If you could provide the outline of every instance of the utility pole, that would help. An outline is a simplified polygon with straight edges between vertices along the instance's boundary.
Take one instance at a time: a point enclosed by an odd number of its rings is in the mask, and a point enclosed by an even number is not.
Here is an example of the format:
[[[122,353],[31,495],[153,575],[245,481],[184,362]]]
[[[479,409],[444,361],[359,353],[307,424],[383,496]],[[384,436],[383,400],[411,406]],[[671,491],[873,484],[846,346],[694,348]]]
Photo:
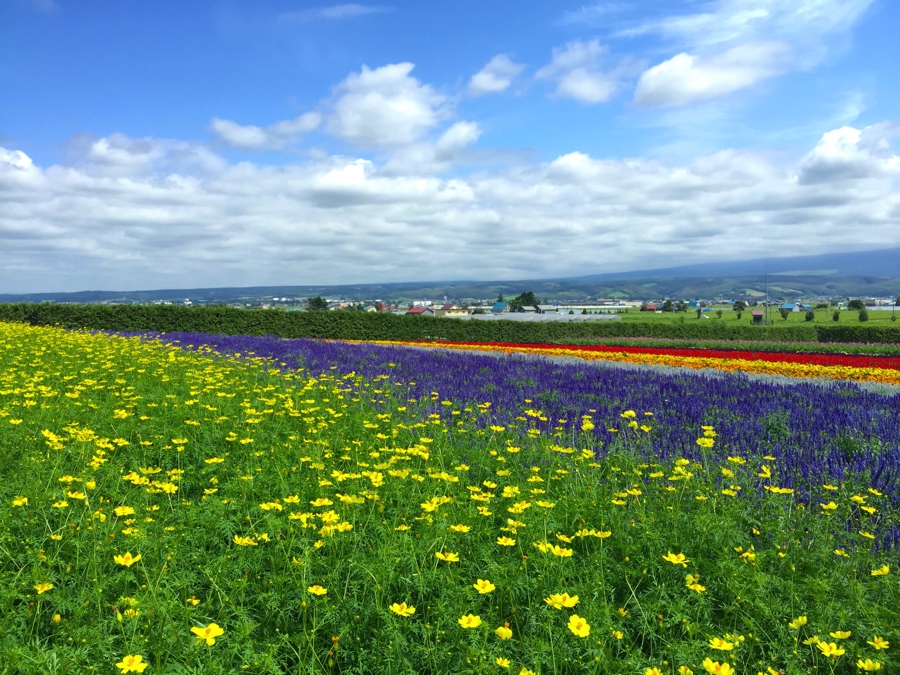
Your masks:
[[[765,280],[765,324],[769,326],[769,306],[768,283],[768,273],[766,265]]]

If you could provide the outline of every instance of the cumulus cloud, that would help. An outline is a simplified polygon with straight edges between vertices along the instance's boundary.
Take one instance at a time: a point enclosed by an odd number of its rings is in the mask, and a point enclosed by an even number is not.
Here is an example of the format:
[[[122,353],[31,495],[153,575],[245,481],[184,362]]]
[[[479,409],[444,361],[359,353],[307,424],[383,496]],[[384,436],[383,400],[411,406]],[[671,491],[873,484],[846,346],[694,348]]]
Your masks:
[[[250,125],[241,125],[231,120],[218,118],[213,118],[208,128],[223,141],[233,147],[245,150],[258,150],[281,149],[296,141],[304,134],[316,129],[322,121],[321,114],[310,112],[293,119],[280,121],[265,127]]]
[[[591,104],[604,102],[613,97],[617,90],[619,79],[624,75],[626,63],[622,63],[610,70],[604,70],[600,64],[609,51],[596,40],[585,42],[576,40],[560,48],[553,48],[551,63],[537,71],[535,78],[541,80],[547,80],[557,83],[554,95],[564,98],[571,98],[581,102]]]
[[[499,54],[491,59],[483,68],[470,79],[468,86],[468,92],[474,96],[505,91],[511,84],[513,79],[524,69],[524,65],[514,63],[507,54]]]
[[[633,98],[638,105],[661,106],[674,106],[713,98],[748,87],[759,81],[781,73],[787,66],[788,49],[784,44],[768,42],[740,45],[719,54],[704,58],[682,53],[647,70],[641,75]]]
[[[351,74],[336,89],[336,102],[327,126],[331,132],[355,146],[363,148],[389,148],[403,146],[417,141],[447,115],[448,98],[410,75],[415,65],[411,63],[397,63],[373,69],[363,66],[360,72]]]
[[[230,163],[185,142],[115,136],[86,143],[83,152],[95,159],[41,167],[20,149],[0,147],[0,292],[252,285],[296,283],[344,283],[465,278],[533,278],[662,266],[685,260],[715,259],[725,249],[749,258],[771,254],[771,241],[814,254],[844,246],[851,231],[855,245],[877,247],[896,238],[896,214],[900,212],[900,195],[893,186],[899,163],[889,144],[898,127],[887,124],[831,130],[797,165],[781,164],[763,153],[729,149],[675,165],[646,159],[599,159],[582,152],[566,153],[550,161],[443,177],[427,171],[472,147],[481,132],[474,122],[453,123],[431,142],[422,140],[403,149],[424,148],[421,169],[360,157],[319,155],[274,167],[247,161]],[[129,167],[126,175],[109,171],[110,164]]]
[[[642,73],[635,95],[635,102],[642,105],[681,105],[725,95],[751,86],[763,80],[792,71],[812,68],[841,43],[836,39],[847,34],[873,0],[719,0],[708,4],[706,11],[654,19],[619,33],[626,36],[658,34],[680,48],[679,53]]]
[[[893,153],[890,144],[890,138],[897,136],[900,131],[900,127],[888,124],[880,124],[858,129],[847,126],[825,133],[812,151],[806,155],[800,164],[798,176],[798,181],[803,184],[843,183],[850,181],[900,174],[900,156]]]

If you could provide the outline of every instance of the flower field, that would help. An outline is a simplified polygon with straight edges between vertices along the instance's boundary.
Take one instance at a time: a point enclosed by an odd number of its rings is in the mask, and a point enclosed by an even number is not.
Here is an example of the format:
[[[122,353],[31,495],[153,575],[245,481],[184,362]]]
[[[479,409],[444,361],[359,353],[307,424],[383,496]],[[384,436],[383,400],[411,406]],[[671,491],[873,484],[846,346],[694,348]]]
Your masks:
[[[897,673],[900,541],[900,395],[869,392],[849,383],[772,383],[743,377],[626,370],[524,356],[259,337],[170,334],[154,339],[0,324],[0,673],[639,673]]]
[[[800,378],[821,378],[900,385],[900,356],[866,356],[843,354],[803,353],[774,353],[770,351],[671,348],[628,345],[538,345],[511,343],[395,342],[385,344],[400,344],[451,349],[575,357],[588,360],[613,361],[646,365],[657,365],[703,369],[708,368],[729,372],[737,371]]]

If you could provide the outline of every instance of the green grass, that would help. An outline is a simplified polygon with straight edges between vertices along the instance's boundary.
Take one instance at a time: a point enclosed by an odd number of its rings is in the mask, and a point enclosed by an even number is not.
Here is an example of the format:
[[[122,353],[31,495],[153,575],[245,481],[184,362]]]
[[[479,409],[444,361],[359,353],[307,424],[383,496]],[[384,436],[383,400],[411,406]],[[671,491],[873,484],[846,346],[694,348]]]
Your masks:
[[[739,325],[752,323],[750,311],[758,308],[749,308],[743,312],[739,320],[731,306],[712,307],[712,311],[703,313],[709,319],[697,319],[696,311],[655,313],[632,310],[619,315],[622,321],[631,322],[666,323],[707,322],[719,321]],[[834,309],[814,311],[815,319],[811,322],[805,321],[805,312],[790,312],[786,320],[782,318],[777,308],[769,307],[769,320],[772,327],[782,327],[810,323],[814,325],[860,324],[858,310],[840,310],[838,324],[832,320]],[[900,314],[892,321],[892,311],[868,309],[869,320],[861,325],[892,326],[900,325]],[[723,313],[721,319],[715,314],[720,309]]]
[[[543,436],[533,425],[543,414],[524,401],[516,426],[478,428],[488,410],[443,400],[456,425],[420,412],[441,397],[411,398],[405,382],[285,372],[258,360],[226,360],[127,339],[0,324],[0,673],[118,673],[126,656],[141,656],[149,673],[587,673],[702,672],[704,661],[730,664],[739,672],[856,672],[856,658],[873,658],[895,673],[900,595],[896,572],[872,576],[890,561],[857,532],[868,527],[851,500],[856,493],[879,505],[864,482],[819,489],[810,505],[757,487],[776,484],[779,468],[762,457],[736,458],[725,466],[699,462],[642,463],[637,452],[653,434],[652,411],[624,411],[614,419],[595,419],[587,409],[581,425],[615,425],[620,439],[601,462],[595,461],[589,435]],[[847,654],[831,659],[806,639],[816,636],[844,647]],[[578,597],[577,605],[555,609],[545,600],[563,592]],[[193,633],[214,624],[223,632],[209,645]],[[711,428],[697,431],[702,444],[724,443]],[[888,651],[875,651],[868,643],[877,635],[894,642]],[[389,609],[396,602],[416,607],[407,618]],[[743,489],[723,494],[721,476]],[[589,625],[589,634],[568,627],[580,618]],[[479,616],[480,625],[464,629],[459,620]],[[481,578],[495,589],[482,595],[475,587]],[[513,637],[505,641],[494,631],[508,625]],[[803,615],[809,622],[796,630],[787,624]],[[733,647],[725,652],[710,645],[717,638]],[[441,560],[436,554],[458,554],[458,563]],[[851,631],[847,639],[827,637],[832,631]]]

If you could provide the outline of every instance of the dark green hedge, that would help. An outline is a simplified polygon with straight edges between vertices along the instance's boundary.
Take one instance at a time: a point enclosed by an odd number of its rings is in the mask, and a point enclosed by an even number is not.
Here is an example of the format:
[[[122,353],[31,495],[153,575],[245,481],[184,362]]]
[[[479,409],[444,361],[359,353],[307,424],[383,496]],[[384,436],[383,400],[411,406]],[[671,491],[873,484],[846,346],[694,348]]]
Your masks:
[[[271,334],[289,338],[300,337],[368,340],[435,340],[537,343],[558,342],[570,339],[628,337],[809,342],[858,342],[900,344],[900,327],[795,325],[775,328],[713,321],[674,323],[652,323],[615,321],[565,322],[527,322],[503,320],[484,321],[355,312],[288,312],[280,310],[248,310],[219,306],[190,308],[170,305],[95,305],[18,303],[0,305],[0,320],[22,322],[34,325],[57,325],[65,328],[126,331],[203,332],[218,334],[253,335]]]

